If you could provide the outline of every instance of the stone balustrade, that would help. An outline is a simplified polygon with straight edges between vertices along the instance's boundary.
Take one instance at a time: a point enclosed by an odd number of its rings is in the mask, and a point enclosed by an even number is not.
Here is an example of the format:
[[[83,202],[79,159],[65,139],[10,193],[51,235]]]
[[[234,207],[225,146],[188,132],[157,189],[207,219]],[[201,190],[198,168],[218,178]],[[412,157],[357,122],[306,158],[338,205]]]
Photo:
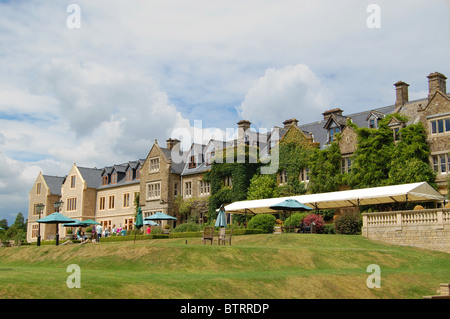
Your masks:
[[[393,244],[411,246],[435,250],[445,251],[450,253],[450,208],[442,208],[438,209],[430,209],[403,211],[368,213],[362,214],[363,220],[362,235],[367,238]]]

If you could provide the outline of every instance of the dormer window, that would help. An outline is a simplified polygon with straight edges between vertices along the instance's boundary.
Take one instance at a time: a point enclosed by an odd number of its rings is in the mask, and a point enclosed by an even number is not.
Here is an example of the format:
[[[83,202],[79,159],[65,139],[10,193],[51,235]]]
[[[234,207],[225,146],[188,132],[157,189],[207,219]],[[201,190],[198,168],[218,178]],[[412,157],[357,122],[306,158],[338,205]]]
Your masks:
[[[137,169],[136,172],[136,179],[138,179],[139,181],[140,177],[140,169]]]
[[[131,169],[127,171],[126,174],[126,181],[131,181],[133,178],[133,172]]]
[[[117,183],[117,173],[115,173],[111,175],[111,183],[113,184]]]
[[[107,185],[108,183],[108,176],[106,175],[102,177],[102,185]]]
[[[191,168],[195,168],[197,166],[196,163],[195,155],[191,155],[193,156],[190,156],[189,164],[188,167]]]
[[[329,141],[330,143],[334,141],[335,139],[335,135],[338,133],[340,133],[340,127],[333,127],[335,128],[330,128],[329,131]]]

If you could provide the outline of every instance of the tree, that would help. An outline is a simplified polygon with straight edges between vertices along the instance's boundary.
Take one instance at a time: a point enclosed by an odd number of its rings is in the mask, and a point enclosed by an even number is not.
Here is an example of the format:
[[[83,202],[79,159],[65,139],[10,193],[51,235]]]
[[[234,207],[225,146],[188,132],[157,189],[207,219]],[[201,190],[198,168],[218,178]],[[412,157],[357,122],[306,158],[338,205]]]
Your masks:
[[[17,231],[22,230],[26,232],[27,226],[25,222],[24,217],[21,212],[19,212],[16,217],[14,224],[13,224],[17,230]]]

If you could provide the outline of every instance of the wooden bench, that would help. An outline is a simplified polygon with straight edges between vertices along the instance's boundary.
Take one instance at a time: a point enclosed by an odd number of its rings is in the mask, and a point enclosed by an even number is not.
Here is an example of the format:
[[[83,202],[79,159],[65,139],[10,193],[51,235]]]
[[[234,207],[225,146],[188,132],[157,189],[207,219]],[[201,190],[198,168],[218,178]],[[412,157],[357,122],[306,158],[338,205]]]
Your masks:
[[[211,245],[213,244],[214,234],[215,229],[214,228],[213,226],[206,226],[204,229],[202,236],[202,242],[204,245],[206,240],[210,240],[211,241]]]

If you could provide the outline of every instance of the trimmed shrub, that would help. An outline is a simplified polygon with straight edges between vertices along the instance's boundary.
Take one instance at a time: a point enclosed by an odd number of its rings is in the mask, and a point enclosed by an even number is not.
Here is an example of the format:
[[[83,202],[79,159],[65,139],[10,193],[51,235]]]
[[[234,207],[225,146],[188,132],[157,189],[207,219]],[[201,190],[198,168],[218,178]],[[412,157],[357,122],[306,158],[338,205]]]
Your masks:
[[[335,227],[334,223],[327,223],[329,224],[325,224],[323,229],[323,233],[326,234],[335,234]]]
[[[190,222],[186,223],[185,223],[178,225],[172,230],[175,232],[197,232],[202,230],[202,226],[196,223]]]
[[[274,227],[276,220],[275,216],[274,216],[270,214],[261,214],[253,217],[248,224],[248,228],[253,229],[260,229],[265,233],[272,233],[274,229]]]
[[[341,234],[347,234],[352,235],[361,234],[362,220],[360,213],[356,212],[349,212],[339,215],[334,221],[336,233]]]

